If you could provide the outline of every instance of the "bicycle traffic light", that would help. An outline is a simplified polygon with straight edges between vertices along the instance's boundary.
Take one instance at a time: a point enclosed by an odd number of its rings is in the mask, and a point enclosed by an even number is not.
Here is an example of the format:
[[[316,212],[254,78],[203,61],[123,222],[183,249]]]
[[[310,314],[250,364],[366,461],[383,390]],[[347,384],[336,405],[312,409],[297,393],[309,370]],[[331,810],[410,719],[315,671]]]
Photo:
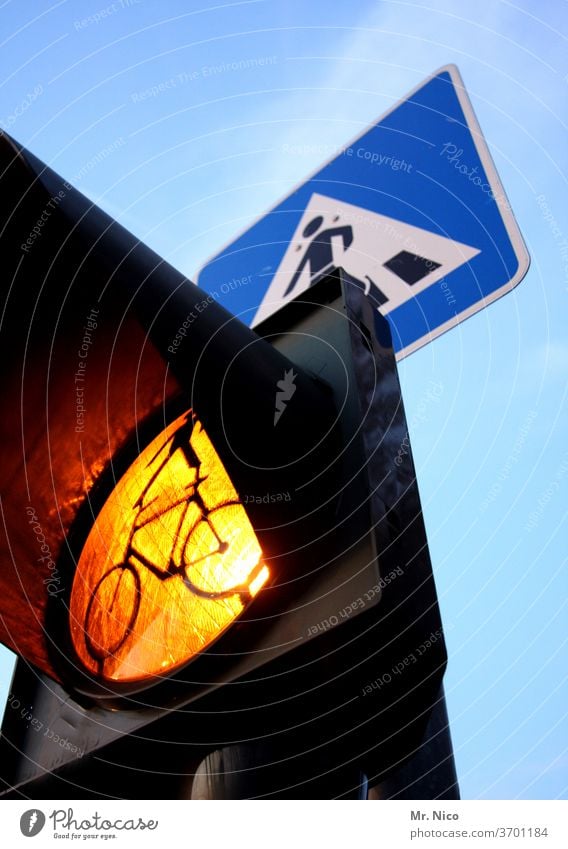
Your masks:
[[[139,689],[182,667],[217,641],[248,607],[262,588],[288,585],[312,547],[313,530],[331,510],[316,500],[314,477],[324,478],[333,464],[335,411],[327,388],[275,350],[35,158],[2,135],[2,238],[4,320],[0,339],[4,368],[1,454],[6,516],[0,577],[3,642],[70,689],[103,697]]]
[[[362,285],[339,270],[252,331],[216,303],[223,286],[247,285],[246,280],[219,281],[218,293],[204,293],[5,134],[0,136],[1,178],[0,209],[4,312],[0,344],[4,364],[0,458],[5,516],[0,577],[0,640],[59,684],[30,686],[21,668],[16,681],[32,702],[85,753],[150,728],[151,740],[178,741],[177,756],[264,735],[275,739],[274,760],[297,747],[302,770],[310,773],[312,746],[337,763],[354,751],[370,776],[389,772],[418,745],[438,694],[447,659],[388,323],[364,296]],[[87,769],[32,732],[29,724],[9,731],[13,751],[26,752],[13,768],[12,784],[29,781],[68,762],[68,770]],[[110,778],[98,762],[89,764],[89,780],[105,787]]]

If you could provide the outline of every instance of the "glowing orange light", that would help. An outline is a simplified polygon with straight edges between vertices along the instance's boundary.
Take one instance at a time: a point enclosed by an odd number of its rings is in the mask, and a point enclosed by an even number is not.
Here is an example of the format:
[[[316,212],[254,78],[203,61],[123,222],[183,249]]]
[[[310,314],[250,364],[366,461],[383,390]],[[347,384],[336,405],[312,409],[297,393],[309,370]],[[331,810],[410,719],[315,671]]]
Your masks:
[[[269,579],[270,572],[261,559],[261,550],[251,524],[226,471],[203,427],[188,413],[178,419],[150,443],[123,476],[102,509],[86,541],[77,566],[70,601],[71,636],[77,654],[88,671],[108,681],[130,682],[171,671],[203,651],[232,624]]]

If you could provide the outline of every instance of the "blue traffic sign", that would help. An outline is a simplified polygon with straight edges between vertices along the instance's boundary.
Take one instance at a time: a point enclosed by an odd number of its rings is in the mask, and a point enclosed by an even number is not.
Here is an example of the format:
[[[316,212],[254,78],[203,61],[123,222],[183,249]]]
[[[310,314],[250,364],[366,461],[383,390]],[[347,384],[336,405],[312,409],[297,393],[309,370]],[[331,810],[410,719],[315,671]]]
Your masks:
[[[395,348],[399,360],[484,307],[519,284],[529,267],[529,257],[456,66],[449,65],[437,71],[334,157],[204,265],[198,275],[198,285],[254,327],[339,266],[362,283],[391,323]]]

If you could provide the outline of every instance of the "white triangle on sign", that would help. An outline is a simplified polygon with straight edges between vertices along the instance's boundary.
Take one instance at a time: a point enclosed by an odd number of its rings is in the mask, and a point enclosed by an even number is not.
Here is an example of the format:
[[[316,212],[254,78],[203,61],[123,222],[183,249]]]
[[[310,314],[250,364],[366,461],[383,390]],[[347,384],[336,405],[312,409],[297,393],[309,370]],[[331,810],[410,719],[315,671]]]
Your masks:
[[[387,314],[428,287],[442,283],[445,277],[480,253],[478,249],[409,224],[318,193],[313,193],[290,243],[257,311],[252,326],[256,326],[335,268],[341,268],[370,288],[375,286],[375,293],[383,303],[380,309],[383,314]]]

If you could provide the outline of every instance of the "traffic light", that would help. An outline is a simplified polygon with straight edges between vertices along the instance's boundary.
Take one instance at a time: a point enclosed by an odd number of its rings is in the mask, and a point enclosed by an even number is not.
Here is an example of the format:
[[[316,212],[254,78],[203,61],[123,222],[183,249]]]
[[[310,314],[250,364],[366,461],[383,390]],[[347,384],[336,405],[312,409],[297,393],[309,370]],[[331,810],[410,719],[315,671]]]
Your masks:
[[[108,771],[88,755],[105,745],[125,766],[143,750],[156,773],[175,740],[179,769],[218,748],[244,740],[270,739],[258,769],[271,793],[284,795],[281,761],[292,757],[300,782],[315,792],[322,765],[332,773],[350,759],[375,780],[386,777],[419,746],[440,689],[446,654],[389,329],[356,280],[338,271],[252,331],[218,304],[215,293],[205,294],[34,157],[3,134],[0,255],[3,261],[4,316],[0,344],[4,364],[1,462],[5,518],[0,583],[1,640],[48,678],[35,687],[20,664],[14,685],[26,707],[25,718],[8,708],[3,744],[12,754],[7,786],[26,783],[67,764],[60,781],[78,781],[94,795],[108,785]],[[39,712],[53,733],[81,751],[81,759],[33,732]],[[53,795],[56,785],[45,779],[25,792]],[[143,784],[134,782],[128,795],[144,796]],[[219,280],[221,287],[247,283]]]
[[[332,450],[334,412],[329,392],[228,313],[56,175],[3,137],[2,242],[5,308],[1,344],[4,364],[2,463],[5,487],[10,483],[1,578],[4,595],[2,640],[52,677],[100,696],[136,688],[185,664],[219,638],[265,586],[296,570],[294,550],[310,544],[309,526],[321,521],[311,510],[310,477]],[[267,504],[253,497],[245,508],[242,495],[271,493]],[[279,387],[288,380],[290,399]],[[292,490],[295,498],[276,497]]]

